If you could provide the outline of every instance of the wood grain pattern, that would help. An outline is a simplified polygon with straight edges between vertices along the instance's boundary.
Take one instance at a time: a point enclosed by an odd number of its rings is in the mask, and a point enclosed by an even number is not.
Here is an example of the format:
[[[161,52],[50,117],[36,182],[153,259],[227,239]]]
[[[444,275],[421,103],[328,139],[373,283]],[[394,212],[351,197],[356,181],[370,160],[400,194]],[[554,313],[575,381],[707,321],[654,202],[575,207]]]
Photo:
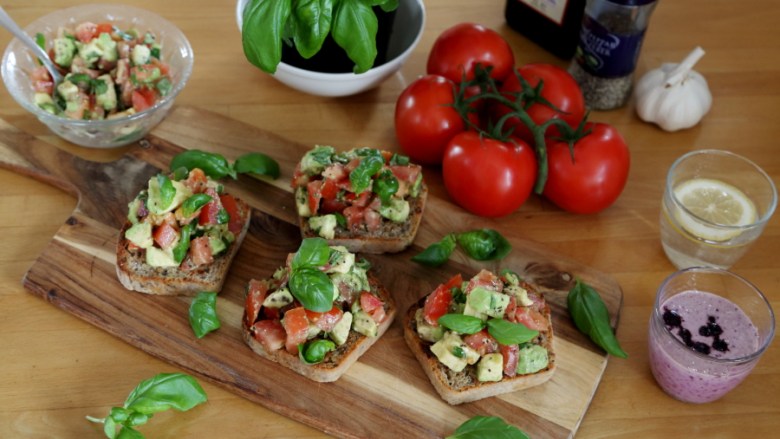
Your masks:
[[[294,165],[307,147],[213,113],[180,106],[140,146],[111,164],[85,161],[0,123],[0,162],[6,167],[41,179],[79,195],[78,206],[24,277],[24,286],[56,306],[157,357],[207,379],[243,397],[330,434],[347,437],[367,437],[387,434],[397,437],[443,436],[472,415],[489,412],[521,426],[534,437],[569,437],[576,431],[607,364],[605,355],[573,327],[565,308],[565,295],[575,276],[601,290],[616,325],[623,296],[619,285],[608,276],[562,257],[529,240],[512,239],[514,250],[501,265],[516,269],[545,290],[553,311],[559,369],[551,381],[542,386],[457,407],[449,406],[438,397],[403,341],[399,320],[336,384],[318,384],[256,356],[242,342],[240,330],[244,286],[251,277],[267,277],[300,242],[289,184]],[[236,181],[226,181],[227,190],[246,200],[254,209],[250,229],[217,303],[223,328],[199,341],[193,336],[186,317],[190,299],[151,296],[125,291],[114,277],[114,249],[117,232],[126,214],[126,204],[152,175],[184,147],[218,151],[230,158],[249,150],[263,151],[280,161],[283,176],[273,183],[242,176]],[[460,258],[439,269],[422,268],[407,259],[445,233],[438,217],[464,215],[447,202],[435,196],[430,200],[416,245],[400,255],[368,255],[379,278],[394,295],[401,311],[455,272],[474,273],[483,266],[496,270],[495,264],[476,264]],[[355,417],[349,407],[361,407],[361,416]]]

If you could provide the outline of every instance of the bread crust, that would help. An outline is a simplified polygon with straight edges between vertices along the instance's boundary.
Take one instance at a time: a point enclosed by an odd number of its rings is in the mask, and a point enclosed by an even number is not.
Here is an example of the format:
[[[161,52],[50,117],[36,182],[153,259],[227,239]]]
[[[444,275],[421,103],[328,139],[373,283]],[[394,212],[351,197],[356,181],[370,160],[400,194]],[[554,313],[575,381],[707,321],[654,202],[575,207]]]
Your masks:
[[[406,222],[399,224],[384,220],[382,227],[378,230],[373,232],[348,230],[341,227],[336,227],[335,238],[326,240],[330,246],[344,246],[352,253],[367,253],[372,254],[395,253],[402,251],[412,244],[414,240],[421,221],[429,190],[423,181],[418,197],[410,198],[410,213]],[[311,228],[308,223],[308,217],[299,217],[299,222],[302,238],[319,237],[318,233]]]
[[[116,271],[118,279],[126,289],[143,293],[156,295],[183,296],[193,296],[203,291],[219,292],[221,290],[232,261],[239,249],[247,233],[251,218],[251,207],[242,200],[236,198],[237,206],[243,221],[242,229],[228,249],[214,258],[214,262],[206,266],[192,270],[183,270],[177,267],[154,267],[146,264],[144,253],[129,250],[129,242],[125,237],[125,231],[132,225],[129,221],[125,223],[119,233],[117,244],[117,252]]]
[[[379,282],[376,278],[369,273],[368,278],[370,284],[385,304],[386,318],[377,328],[377,337],[367,337],[350,329],[349,335],[346,342],[335,350],[328,353],[322,363],[308,365],[302,362],[297,355],[292,354],[283,348],[273,351],[267,351],[263,345],[254,338],[246,320],[246,309],[242,317],[242,331],[244,340],[251,349],[260,356],[290,369],[299,374],[317,382],[332,382],[337,380],[375,343],[381,338],[393,322],[396,312],[396,306],[390,294]]]
[[[427,295],[408,308],[404,318],[403,325],[405,341],[419,362],[434,388],[447,403],[454,405],[470,402],[539,385],[549,380],[554,374],[556,367],[552,324],[549,304],[545,303],[543,314],[548,321],[548,330],[540,333],[541,345],[547,349],[549,361],[547,367],[539,372],[511,377],[504,376],[500,382],[479,382],[474,372],[474,366],[470,366],[461,372],[454,372],[440,362],[430,350],[431,343],[424,341],[418,336],[416,327],[415,314],[418,309],[423,308]]]

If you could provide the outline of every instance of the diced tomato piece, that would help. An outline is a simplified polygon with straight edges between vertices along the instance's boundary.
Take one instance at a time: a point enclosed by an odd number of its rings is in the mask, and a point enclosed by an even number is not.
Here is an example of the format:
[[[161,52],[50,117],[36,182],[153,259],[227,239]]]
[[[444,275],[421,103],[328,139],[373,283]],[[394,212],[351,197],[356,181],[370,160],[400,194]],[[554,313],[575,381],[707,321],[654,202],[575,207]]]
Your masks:
[[[309,180],[309,177],[301,171],[301,166],[299,162],[295,168],[291,182],[291,188],[295,189],[302,186],[307,184]]]
[[[328,199],[323,198],[321,202],[319,211],[324,214],[329,214],[338,212],[342,212],[342,211],[349,206],[344,202],[340,201],[336,198]]]
[[[503,358],[503,371],[504,375],[511,377],[516,375],[516,371],[519,358],[519,345],[500,345],[499,348]]]
[[[476,333],[465,336],[463,340],[466,344],[483,356],[489,353],[497,352],[499,348],[498,343],[488,332],[486,328]]]
[[[191,241],[189,253],[191,258],[192,264],[196,266],[205,265],[209,264],[213,262],[213,257],[210,242],[208,237],[203,236],[194,239]]]
[[[333,199],[337,196],[340,189],[337,185],[336,181],[327,179],[322,182],[323,184],[321,189],[321,193],[323,200],[328,199]]]
[[[310,181],[307,185],[308,201],[308,205],[312,215],[316,215],[318,211],[320,201],[322,197],[321,190],[323,184],[323,180],[313,180],[315,181]]]
[[[199,225],[218,224],[218,215],[222,207],[220,198],[216,191],[212,188],[208,188],[204,193],[208,195],[212,198],[206,205],[201,208],[199,219]]]
[[[106,33],[111,34],[113,31],[113,27],[111,23],[98,23],[96,27],[96,35],[101,35],[99,34]]]
[[[373,294],[364,291],[360,293],[360,306],[363,311],[370,313],[376,309],[384,306],[384,302],[379,298]]]
[[[487,270],[483,269],[469,281],[465,291],[466,294],[470,293],[474,288],[481,287],[493,291],[503,291],[503,283],[498,276]]]
[[[343,210],[343,214],[347,220],[347,224],[348,228],[353,229],[357,228],[363,224],[364,214],[366,208],[354,206],[349,206]]]
[[[33,81],[33,87],[35,92],[40,93],[44,93],[50,95],[52,94],[54,89],[54,85],[53,81]]]
[[[380,153],[381,154],[383,158],[385,163],[388,163],[391,159],[393,155],[393,153],[389,151],[383,150],[381,150]]]
[[[287,311],[284,315],[282,323],[286,333],[286,337],[285,346],[288,352],[297,355],[298,353],[298,345],[305,342],[307,338],[309,326],[309,322],[307,318],[305,308],[301,307],[297,307]]]
[[[281,313],[279,308],[263,307],[261,313],[262,311],[263,318],[268,319],[280,319],[281,317]]]
[[[195,168],[189,171],[188,176],[186,180],[181,182],[194,193],[201,193],[206,189],[208,180],[206,175],[203,170],[199,168]]]
[[[357,168],[361,161],[361,159],[359,158],[355,158],[351,160],[346,164],[345,169],[347,173],[351,173],[355,168]]]
[[[279,320],[275,319],[273,320],[261,320],[253,325],[253,336],[258,341],[269,351],[275,351],[282,348],[285,344],[286,335],[285,330],[282,324]]]
[[[431,325],[438,326],[438,319],[445,314],[446,314],[452,301],[451,287],[447,287],[452,281],[452,279],[446,284],[439,285],[426,299],[423,310],[423,315],[426,322]]]
[[[310,323],[314,324],[324,332],[330,332],[341,319],[344,313],[338,306],[334,306],[331,310],[322,313],[308,310],[306,310],[306,315]]]
[[[530,329],[541,331],[547,330],[548,325],[548,321],[540,312],[530,307],[521,307],[516,308],[515,315],[515,321],[524,325]]]
[[[455,287],[459,287],[463,283],[462,276],[460,273],[458,273],[448,280],[443,286],[448,290],[450,290]]]
[[[51,95],[53,91],[53,82],[51,77],[47,69],[43,66],[36,66],[31,73],[31,77],[33,84],[35,92],[45,93]]]
[[[155,242],[160,248],[165,249],[169,248],[176,241],[179,236],[178,230],[167,222],[163,222],[162,224],[154,228],[153,233],[153,238]]]
[[[371,201],[371,191],[367,190],[359,194],[350,193],[345,197],[349,203],[353,206],[361,207],[365,207],[369,205]]]
[[[514,296],[510,296],[509,304],[508,305],[505,311],[504,316],[507,320],[511,322],[515,322],[515,313],[517,308],[517,304],[516,297]]]
[[[545,302],[544,298],[540,294],[528,291],[527,295],[529,300],[530,300],[534,303],[529,307],[541,312],[545,307]],[[530,290],[527,286],[523,287]]]
[[[145,110],[153,106],[156,100],[156,95],[154,91],[148,88],[141,88],[132,91],[132,105],[135,111],[138,112]]]
[[[333,180],[335,182],[341,181],[348,178],[348,173],[345,168],[343,164],[339,163],[334,163],[329,165],[323,170],[322,174],[325,179]]]
[[[368,231],[374,231],[378,230],[381,226],[382,222],[382,217],[378,211],[368,208],[364,212],[364,221],[367,227]]]
[[[389,166],[389,168],[395,177],[400,181],[408,183],[415,183],[421,172],[421,167],[416,165],[407,165],[403,166],[399,165]]]
[[[80,42],[86,43],[92,40],[96,36],[97,26],[95,23],[89,22],[83,22],[76,27],[75,32],[76,37]]]
[[[224,194],[219,197],[222,205],[229,215],[230,219],[228,223],[228,230],[237,236],[243,228],[243,219],[239,212],[238,205],[234,197],[228,194]]]
[[[258,317],[269,288],[268,282],[264,280],[260,281],[251,278],[247,287],[247,292],[245,304],[245,308],[246,322],[247,326],[251,326],[256,321]]]
[[[385,307],[379,307],[369,313],[371,317],[376,323],[380,324],[386,320],[387,316],[386,312],[384,308]]]

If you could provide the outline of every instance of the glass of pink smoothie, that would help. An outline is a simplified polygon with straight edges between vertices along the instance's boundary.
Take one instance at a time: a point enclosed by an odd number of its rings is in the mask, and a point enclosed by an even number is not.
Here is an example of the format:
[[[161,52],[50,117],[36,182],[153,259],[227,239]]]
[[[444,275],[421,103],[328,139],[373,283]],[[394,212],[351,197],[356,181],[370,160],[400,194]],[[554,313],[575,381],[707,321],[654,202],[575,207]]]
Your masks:
[[[649,325],[649,358],[652,372],[659,385],[666,393],[679,400],[692,403],[704,403],[718,399],[734,388],[747,377],[772,340],[775,330],[774,313],[767,299],[754,285],[737,275],[717,268],[693,267],[676,272],[667,278],[659,287]]]

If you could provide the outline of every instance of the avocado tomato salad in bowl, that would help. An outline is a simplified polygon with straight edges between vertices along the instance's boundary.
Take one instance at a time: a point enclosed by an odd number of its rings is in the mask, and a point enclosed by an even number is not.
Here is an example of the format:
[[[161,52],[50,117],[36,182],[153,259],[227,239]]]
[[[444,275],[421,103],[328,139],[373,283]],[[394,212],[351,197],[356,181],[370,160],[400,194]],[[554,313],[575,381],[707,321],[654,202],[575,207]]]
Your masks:
[[[182,91],[192,71],[193,51],[186,37],[178,28],[163,18],[145,10],[128,6],[94,4],[63,9],[36,20],[23,29],[47,52],[65,78],[61,83],[54,85],[49,74],[31,52],[17,39],[12,40],[2,57],[2,74],[4,82],[11,95],[20,105],[33,114],[53,132],[68,141],[87,147],[106,148],[122,146],[140,139],[162,120],[171,108],[176,96]]]

